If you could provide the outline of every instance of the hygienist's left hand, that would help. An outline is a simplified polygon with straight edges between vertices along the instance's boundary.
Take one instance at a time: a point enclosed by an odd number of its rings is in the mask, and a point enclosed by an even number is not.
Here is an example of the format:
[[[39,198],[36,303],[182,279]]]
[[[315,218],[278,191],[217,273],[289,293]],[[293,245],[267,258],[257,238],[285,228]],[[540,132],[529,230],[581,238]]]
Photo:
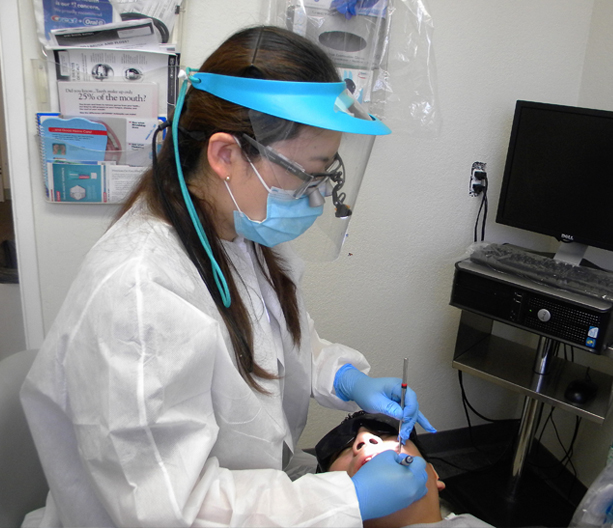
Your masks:
[[[354,400],[365,412],[385,414],[399,420],[403,420],[400,435],[403,443],[407,440],[416,423],[420,424],[427,432],[437,432],[434,428],[420,411],[415,393],[412,389],[407,388],[405,396],[405,405],[403,413],[399,404],[401,400],[402,380],[398,378],[372,378],[361,372],[350,364],[346,364],[337,371],[334,382],[334,388],[338,397],[345,401]]]

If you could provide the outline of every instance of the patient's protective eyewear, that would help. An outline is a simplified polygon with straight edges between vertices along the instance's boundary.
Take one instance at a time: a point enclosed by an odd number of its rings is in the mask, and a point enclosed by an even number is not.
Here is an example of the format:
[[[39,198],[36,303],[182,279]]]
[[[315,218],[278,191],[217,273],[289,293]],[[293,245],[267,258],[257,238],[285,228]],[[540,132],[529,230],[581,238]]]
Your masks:
[[[339,425],[322,438],[315,447],[316,455],[318,462],[318,472],[323,472],[328,471],[330,466],[343,450],[351,446],[355,440],[361,427],[365,427],[372,433],[382,437],[398,435],[398,420],[392,418],[386,415],[365,413],[364,411],[359,411],[347,417],[340,425]]]

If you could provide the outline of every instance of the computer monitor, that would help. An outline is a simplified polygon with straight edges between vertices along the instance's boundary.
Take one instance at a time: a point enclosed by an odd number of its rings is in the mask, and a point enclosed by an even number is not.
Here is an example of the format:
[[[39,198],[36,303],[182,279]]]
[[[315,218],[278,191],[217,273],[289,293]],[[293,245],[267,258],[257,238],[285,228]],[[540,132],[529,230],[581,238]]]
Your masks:
[[[613,251],[613,112],[607,111],[518,100],[516,106],[496,220],[501,224],[555,237],[562,243],[556,258],[578,264],[587,245]],[[568,249],[575,255],[564,256]]]

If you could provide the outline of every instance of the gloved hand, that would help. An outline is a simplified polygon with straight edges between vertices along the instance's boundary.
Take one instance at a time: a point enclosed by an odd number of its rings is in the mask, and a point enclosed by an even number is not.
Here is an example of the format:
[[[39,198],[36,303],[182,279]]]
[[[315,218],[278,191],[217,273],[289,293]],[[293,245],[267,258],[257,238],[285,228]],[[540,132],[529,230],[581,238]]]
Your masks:
[[[385,516],[404,508],[423,497],[426,493],[427,474],[425,461],[420,457],[415,457],[410,465],[404,466],[398,463],[407,456],[393,451],[384,451],[376,456],[358,470],[352,478],[355,487],[362,519],[366,520]]]
[[[337,371],[334,381],[334,388],[338,397],[344,401],[354,400],[363,410],[372,413],[381,413],[403,421],[400,433],[401,440],[405,443],[417,422],[428,432],[434,433],[436,430],[419,410],[417,399],[413,390],[407,388],[405,396],[405,407],[403,413],[399,403],[401,399],[401,390],[402,380],[398,378],[372,378],[361,372],[350,364],[345,364]]]

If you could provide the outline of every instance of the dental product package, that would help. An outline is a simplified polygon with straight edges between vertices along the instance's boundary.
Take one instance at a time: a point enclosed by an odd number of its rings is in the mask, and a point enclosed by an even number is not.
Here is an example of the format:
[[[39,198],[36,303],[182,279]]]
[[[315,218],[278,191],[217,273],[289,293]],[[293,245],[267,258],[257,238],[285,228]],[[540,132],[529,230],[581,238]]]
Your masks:
[[[141,17],[149,17],[154,23],[155,27],[159,33],[162,42],[167,42],[170,38],[177,21],[181,6],[183,0],[109,0],[116,12],[120,14],[122,20],[128,20],[136,14]]]
[[[155,49],[160,42],[159,33],[156,31],[154,21],[150,19],[135,19],[113,24],[106,24],[92,27],[90,26],[67,29],[57,29],[51,30],[50,40],[52,45],[60,47],[90,47],[124,49]]]
[[[39,40],[43,46],[47,47],[54,42],[52,31],[57,30],[97,26],[122,21],[114,10],[110,0],[78,0],[80,2],[60,0],[33,0],[33,4]]]
[[[33,4],[38,36],[41,44],[46,47],[59,46],[92,45],[99,47],[126,48],[134,49],[168,42],[178,19],[182,0],[81,0],[77,1],[59,0],[33,0]]]

